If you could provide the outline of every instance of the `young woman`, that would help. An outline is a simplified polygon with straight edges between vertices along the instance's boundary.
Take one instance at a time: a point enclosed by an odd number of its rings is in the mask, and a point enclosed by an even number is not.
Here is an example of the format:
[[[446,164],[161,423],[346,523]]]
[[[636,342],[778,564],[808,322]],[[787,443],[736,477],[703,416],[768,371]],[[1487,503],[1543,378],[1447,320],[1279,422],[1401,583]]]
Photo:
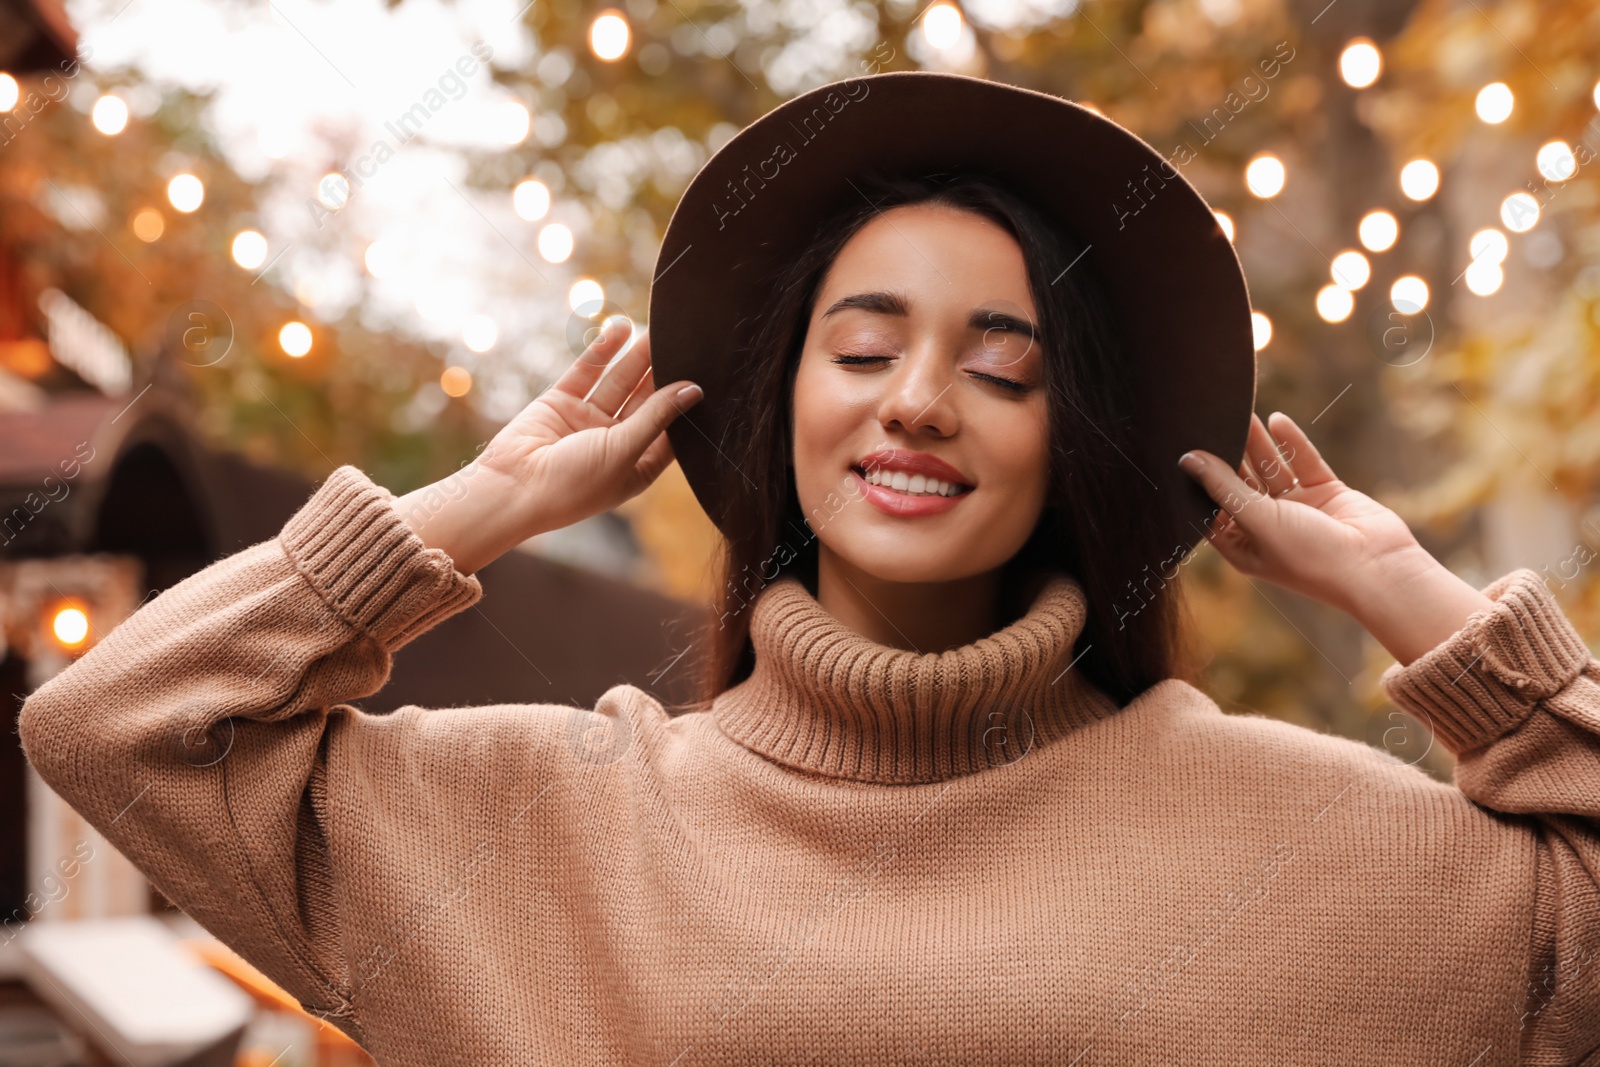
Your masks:
[[[1458,755],[1457,788],[1369,746],[1253,715],[1225,715],[1179,673],[1173,586],[1120,613],[1099,569],[1152,547],[1151,521],[1116,493],[1118,355],[1091,275],[1057,274],[1070,248],[1019,195],[992,180],[892,181],[818,230],[763,323],[777,357],[750,378],[740,456],[753,485],[730,524],[729,560],[778,559],[750,598],[727,596],[707,658],[708,701],[674,716],[639,688],[615,686],[591,710],[542,704],[364,713],[344,703],[380,689],[400,646],[482,595],[474,572],[524,539],[614,506],[646,487],[674,457],[666,429],[698,400],[688,381],[653,386],[649,338],[610,327],[458,475],[398,499],[351,466],[338,468],[276,538],[224,559],[160,595],[25,702],[20,725],[26,752],[43,777],[190,914],[387,1064],[588,1063],[1576,1063],[1599,1047],[1600,666],[1528,568],[1476,591],[1430,558],[1395,514],[1339,481],[1292,419],[1253,420],[1240,470],[1202,450],[1190,470],[1223,509],[1206,535],[1236,568],[1350,611],[1397,657],[1384,686]]]

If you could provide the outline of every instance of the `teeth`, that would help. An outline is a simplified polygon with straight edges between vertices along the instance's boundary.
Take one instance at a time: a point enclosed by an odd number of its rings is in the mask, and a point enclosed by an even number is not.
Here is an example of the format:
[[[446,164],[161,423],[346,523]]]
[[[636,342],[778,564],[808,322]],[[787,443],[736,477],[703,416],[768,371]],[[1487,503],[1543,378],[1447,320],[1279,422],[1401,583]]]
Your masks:
[[[957,495],[960,490],[956,485],[920,474],[910,475],[904,471],[871,470],[864,473],[863,477],[869,484],[886,487],[911,495],[931,495],[950,496]]]

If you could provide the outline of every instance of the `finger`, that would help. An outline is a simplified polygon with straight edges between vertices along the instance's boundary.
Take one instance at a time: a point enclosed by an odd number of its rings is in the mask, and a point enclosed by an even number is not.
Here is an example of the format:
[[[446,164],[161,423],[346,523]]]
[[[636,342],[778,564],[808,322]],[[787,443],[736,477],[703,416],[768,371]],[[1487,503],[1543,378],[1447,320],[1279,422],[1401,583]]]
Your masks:
[[[589,402],[610,416],[615,416],[635,389],[642,378],[647,378],[650,362],[650,350],[648,338],[645,331],[641,331],[627,350],[609,367],[589,398]]]
[[[1279,453],[1271,435],[1258,415],[1252,413],[1247,439],[1246,460],[1269,495],[1279,495],[1295,486],[1295,472]]]
[[[616,415],[616,419],[620,422],[625,420],[641,407],[650,396],[656,392],[652,375],[646,367],[647,373],[643,374],[633,392]]]
[[[1240,463],[1235,472],[1250,488],[1265,495],[1266,489],[1247,456]]]
[[[649,446],[660,437],[671,422],[701,398],[693,392],[687,397],[679,397],[679,391],[693,384],[687,380],[680,380],[652,393],[629,417],[612,428],[617,447],[630,463],[637,462]]]
[[[618,317],[606,320],[600,333],[585,349],[550,388],[561,390],[582,400],[587,396],[631,331],[631,324],[625,319]]]
[[[645,450],[636,466],[645,485],[652,483],[675,459],[670,437],[663,432]]]
[[[1251,511],[1251,504],[1269,500],[1261,491],[1250,485],[1222,459],[1209,452],[1196,449],[1188,454],[1194,458],[1194,465],[1184,470],[1199,482],[1213,501],[1219,505],[1232,517],[1241,520],[1245,512]]]
[[[1280,442],[1284,452],[1290,459],[1302,485],[1314,485],[1336,480],[1336,476],[1304,431],[1288,416],[1281,412],[1273,412],[1268,420],[1275,438]]]
[[[1226,510],[1219,508],[1209,519],[1203,532],[1205,537],[1208,541],[1213,541],[1225,530],[1232,519]]]

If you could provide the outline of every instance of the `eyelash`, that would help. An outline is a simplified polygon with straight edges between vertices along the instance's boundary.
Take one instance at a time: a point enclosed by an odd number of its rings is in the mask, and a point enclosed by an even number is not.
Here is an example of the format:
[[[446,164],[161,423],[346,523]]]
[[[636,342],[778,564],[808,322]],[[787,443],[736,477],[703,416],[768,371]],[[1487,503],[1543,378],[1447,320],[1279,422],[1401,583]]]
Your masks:
[[[1021,394],[1029,392],[1031,388],[1024,383],[1004,377],[973,372],[975,377],[992,382],[1009,391]],[[844,353],[835,357],[832,362],[843,365],[858,364],[874,360],[885,360],[890,357],[883,356],[848,353]]]

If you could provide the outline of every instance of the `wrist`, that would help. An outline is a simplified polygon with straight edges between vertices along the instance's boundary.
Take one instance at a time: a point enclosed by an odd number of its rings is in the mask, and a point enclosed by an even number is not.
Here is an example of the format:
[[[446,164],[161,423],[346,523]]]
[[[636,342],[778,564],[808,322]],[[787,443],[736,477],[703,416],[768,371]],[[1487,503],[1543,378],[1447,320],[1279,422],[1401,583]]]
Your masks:
[[[438,481],[395,499],[395,507],[404,521],[428,547],[445,551],[461,574],[472,574],[537,532],[513,505],[520,497],[498,472],[485,469],[474,462]]]
[[[1355,618],[1404,666],[1450,638],[1463,627],[1474,612],[1490,608],[1494,602],[1418,546],[1398,553],[1367,570],[1347,588],[1344,609]]]
[[[1340,587],[1336,605],[1359,621],[1369,616],[1391,613],[1395,604],[1412,593],[1402,592],[1439,581],[1439,572],[1454,577],[1441,563],[1418,544],[1391,552],[1362,566],[1349,569]]]

